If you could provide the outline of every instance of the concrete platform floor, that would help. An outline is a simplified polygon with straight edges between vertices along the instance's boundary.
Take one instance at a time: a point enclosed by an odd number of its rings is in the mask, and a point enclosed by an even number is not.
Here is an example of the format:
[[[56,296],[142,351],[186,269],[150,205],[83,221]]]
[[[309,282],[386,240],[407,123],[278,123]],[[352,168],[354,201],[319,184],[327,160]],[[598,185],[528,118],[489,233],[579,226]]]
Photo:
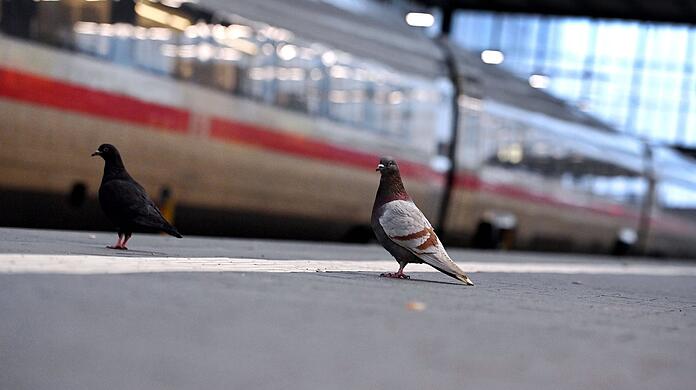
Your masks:
[[[135,235],[125,252],[104,249],[116,234],[0,229],[0,389],[450,389],[691,389],[696,381],[696,264],[655,260],[549,254],[511,253],[450,250],[451,255],[478,285],[469,288],[425,266],[410,265],[412,280],[380,279],[379,272],[394,271],[398,265],[378,246],[199,238],[175,239],[163,236]]]

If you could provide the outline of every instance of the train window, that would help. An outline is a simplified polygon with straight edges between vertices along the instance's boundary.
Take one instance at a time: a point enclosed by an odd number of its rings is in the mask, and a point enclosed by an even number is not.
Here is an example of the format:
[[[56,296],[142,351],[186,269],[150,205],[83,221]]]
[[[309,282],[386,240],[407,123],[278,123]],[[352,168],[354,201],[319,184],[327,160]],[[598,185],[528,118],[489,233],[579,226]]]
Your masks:
[[[177,37],[171,30],[157,27],[147,28],[139,26],[132,28],[132,38],[131,36],[133,62],[135,65],[154,72],[164,74],[173,74],[175,67],[175,63],[178,53],[176,42]]]
[[[372,96],[373,107],[372,111],[374,116],[374,127],[377,131],[386,132],[386,128],[388,127],[387,106],[387,101],[390,91],[388,86],[384,83],[378,83],[380,82],[374,84]]]
[[[227,24],[210,24],[210,17],[202,14],[187,14],[188,8],[171,8],[164,2],[142,2],[12,1],[3,3],[0,28],[6,33],[39,41],[159,75],[167,75],[244,97],[251,100],[337,121],[356,129],[376,132],[415,143],[426,141],[435,145],[442,139],[449,139],[447,120],[451,115],[449,100],[452,92],[434,80],[419,80],[415,77],[398,73],[381,64],[354,57],[348,54],[302,40],[289,31],[235,17]],[[432,123],[442,123],[442,129],[432,129]],[[432,131],[437,131],[438,140],[432,141]],[[414,131],[423,135],[413,138]]]
[[[276,49],[273,43],[266,41],[261,41],[258,46],[258,50],[256,54],[250,58],[245,79],[243,94],[257,100],[268,103],[272,103],[274,99],[273,89],[274,85],[275,73],[274,64],[275,60],[274,55]]]
[[[328,95],[329,103],[329,115],[336,120],[349,124],[356,124],[363,123],[365,119],[364,110],[363,110],[366,97],[364,86],[360,74],[359,69],[347,62],[339,62],[329,67],[329,81],[328,85],[329,89]]]
[[[22,1],[15,1],[9,2],[3,0],[0,4],[0,30],[7,34],[29,39],[31,31],[32,17],[34,15],[37,4],[36,2]]]
[[[448,91],[447,86],[437,82],[435,83],[420,83],[412,88],[409,94],[410,110],[410,118],[408,122],[409,126],[404,129],[415,142],[424,143],[428,141],[423,137],[432,137],[433,131],[437,138],[438,150],[438,154],[447,155],[449,152],[452,128],[451,127],[451,101],[444,102],[444,96]]]
[[[106,57],[109,49],[109,42],[107,38],[102,35],[102,30],[99,23],[91,22],[78,21],[74,27],[74,44],[76,49],[81,52],[101,57]]]
[[[410,113],[408,97],[408,92],[402,88],[396,87],[391,90],[387,96],[388,120],[387,133],[394,135],[401,135],[405,133],[407,129],[405,126],[409,121]]]
[[[319,59],[318,52],[307,45],[303,44],[298,40],[293,43],[282,43],[277,47],[276,54],[278,58],[278,64],[276,68],[276,77],[278,81],[276,101],[281,106],[291,109],[304,112],[308,112],[308,99],[309,91],[316,91],[316,81],[310,77],[311,70],[317,67],[319,63]]]
[[[326,72],[326,69],[320,61],[318,61],[308,70],[307,74],[308,76],[306,80],[307,106],[308,113],[318,116],[328,116],[328,107],[326,103],[327,99],[325,93],[328,89],[327,84],[328,76]]]
[[[484,152],[481,144],[485,138],[482,133],[482,119],[480,102],[476,99],[467,96],[466,98],[460,97],[459,102],[460,118],[458,147],[459,153],[457,157],[458,161],[466,167],[470,169],[477,169],[482,163]]]
[[[220,60],[216,60],[213,71],[214,73],[214,78],[213,83],[220,88],[234,93],[236,91],[238,84],[238,66],[223,59]]]
[[[633,172],[610,162],[585,157],[583,164],[584,170],[579,181],[579,188],[599,198],[603,198],[610,201],[638,205],[644,197],[647,186],[645,179],[637,172]]]
[[[658,185],[657,194],[657,203],[663,210],[676,212],[687,209],[696,210],[696,186],[691,183],[682,183],[675,181],[663,181]]]

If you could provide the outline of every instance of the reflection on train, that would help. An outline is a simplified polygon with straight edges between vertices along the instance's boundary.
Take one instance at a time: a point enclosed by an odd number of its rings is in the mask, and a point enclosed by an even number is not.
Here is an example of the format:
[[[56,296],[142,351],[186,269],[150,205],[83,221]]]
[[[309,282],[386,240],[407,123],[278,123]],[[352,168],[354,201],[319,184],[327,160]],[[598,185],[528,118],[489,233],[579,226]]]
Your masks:
[[[102,166],[88,157],[94,147],[106,141],[119,145],[131,172],[154,194],[166,192],[179,228],[184,233],[266,237],[365,240],[370,238],[369,215],[377,183],[374,166],[379,155],[391,154],[398,159],[411,194],[448,242],[475,247],[694,256],[696,248],[689,240],[696,232],[692,209],[696,198],[694,163],[668,148],[651,146],[622,134],[447,43],[434,41],[405,25],[397,11],[365,1],[346,9],[343,1],[144,0],[111,2],[67,1],[3,2],[0,15],[0,123],[0,193],[2,225],[73,228],[108,228],[94,200]]]

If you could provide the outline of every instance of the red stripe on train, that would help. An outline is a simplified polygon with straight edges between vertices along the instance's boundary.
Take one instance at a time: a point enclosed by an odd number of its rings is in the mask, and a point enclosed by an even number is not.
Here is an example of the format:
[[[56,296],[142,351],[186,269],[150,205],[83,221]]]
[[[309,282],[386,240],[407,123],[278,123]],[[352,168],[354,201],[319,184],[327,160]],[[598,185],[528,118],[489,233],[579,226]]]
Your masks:
[[[123,95],[96,90],[0,67],[0,96],[41,105],[113,119],[164,129],[175,132],[185,132],[188,127],[189,113],[185,111],[160,105],[145,102]]]
[[[573,203],[542,193],[534,193],[520,187],[508,184],[497,184],[485,182],[473,174],[460,173],[456,175],[455,182],[455,187],[474,192],[491,193],[502,196],[532,203],[549,205],[558,207],[579,209],[607,215],[613,217],[635,219],[640,218],[640,213],[617,204],[605,203],[601,204],[595,201],[593,204],[583,204]]]
[[[191,113],[186,110],[143,101],[135,98],[110,92],[96,90],[14,70],[0,67],[0,96],[12,99],[69,111],[77,112],[156,128],[177,133],[186,133]],[[254,125],[221,118],[211,118],[210,135],[214,138],[240,143],[300,156],[313,158],[361,168],[372,169],[376,167],[379,156],[339,147],[295,134],[290,134]],[[400,165],[404,174],[418,179],[432,181],[444,181],[444,176],[426,165],[413,162],[402,161]]]
[[[237,143],[241,143],[301,156],[347,164],[357,167],[374,170],[378,162],[379,157],[374,155],[331,145],[297,134],[280,134],[276,131],[258,126],[229,121],[223,119],[215,118],[211,120],[210,135],[215,138],[232,140]],[[444,180],[444,176],[424,165],[406,161],[402,161],[399,166],[403,174],[414,178],[436,180],[440,181]]]

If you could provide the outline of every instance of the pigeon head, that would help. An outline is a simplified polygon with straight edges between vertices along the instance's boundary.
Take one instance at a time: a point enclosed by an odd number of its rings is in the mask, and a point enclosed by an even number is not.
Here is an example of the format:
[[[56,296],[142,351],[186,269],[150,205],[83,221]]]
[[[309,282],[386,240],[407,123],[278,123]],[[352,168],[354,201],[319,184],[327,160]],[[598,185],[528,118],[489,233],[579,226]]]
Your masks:
[[[377,192],[375,206],[380,206],[390,201],[397,200],[409,200],[410,198],[405,189],[399,172],[399,168],[395,160],[391,157],[382,157],[376,169],[381,174],[380,183]]]
[[[399,168],[395,160],[391,157],[386,156],[381,158],[379,163],[377,166],[376,171],[380,172],[382,176],[394,174],[394,173],[399,174]]]
[[[99,156],[108,161],[116,159],[118,156],[120,159],[120,154],[116,148],[116,147],[110,144],[103,144],[90,156]]]
[[[104,159],[105,163],[104,168],[104,175],[102,180],[109,180],[115,178],[129,177],[122,160],[119,152],[116,147],[110,144],[103,144],[90,156],[99,156]]]

